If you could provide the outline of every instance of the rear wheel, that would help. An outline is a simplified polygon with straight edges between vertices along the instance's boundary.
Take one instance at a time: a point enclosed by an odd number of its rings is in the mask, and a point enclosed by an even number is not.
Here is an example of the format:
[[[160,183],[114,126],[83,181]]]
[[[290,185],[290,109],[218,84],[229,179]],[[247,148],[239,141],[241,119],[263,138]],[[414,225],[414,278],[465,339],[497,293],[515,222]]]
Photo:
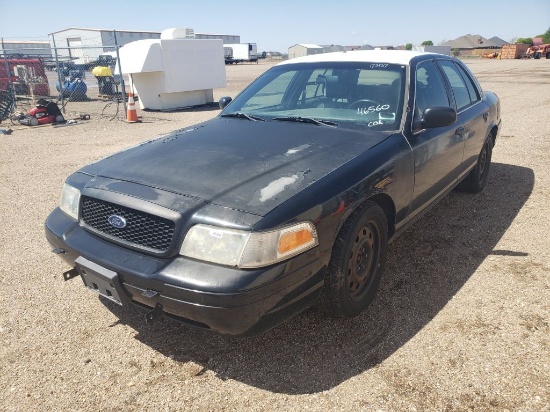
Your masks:
[[[475,166],[459,186],[460,189],[466,192],[474,193],[478,193],[482,191],[486,184],[489,172],[492,154],[493,142],[492,138],[490,135],[486,140],[484,144]]]
[[[325,309],[336,315],[344,317],[354,317],[363,311],[372,301],[375,297],[384,267],[388,237],[387,219],[384,212],[379,205],[368,200],[346,221],[336,239],[323,291],[323,305]]]

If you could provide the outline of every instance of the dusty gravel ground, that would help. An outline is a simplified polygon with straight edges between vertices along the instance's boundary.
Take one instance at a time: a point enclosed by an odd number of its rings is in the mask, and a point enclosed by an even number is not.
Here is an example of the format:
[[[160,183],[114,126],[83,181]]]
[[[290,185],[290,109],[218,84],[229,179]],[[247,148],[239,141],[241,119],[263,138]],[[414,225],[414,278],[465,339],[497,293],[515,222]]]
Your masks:
[[[453,192],[409,231],[390,245],[387,268],[379,295],[368,311],[353,320],[334,319],[312,309],[264,335],[247,339],[231,339],[186,327],[169,319],[147,326],[142,312],[133,307],[118,307],[101,301],[77,279],[65,283],[60,274],[69,268],[51,253],[42,231],[47,214],[56,206],[64,178],[83,165],[144,140],[215,116],[217,109],[161,113],[139,112],[144,123],[134,125],[100,119],[103,102],[69,103],[69,116],[88,111],[93,119],[64,127],[17,128],[11,136],[0,135],[1,275],[0,352],[0,409],[8,411],[123,410],[321,410],[550,411],[550,288],[549,284],[550,262],[549,218],[550,212],[550,59],[525,61],[467,61],[485,89],[495,91],[502,100],[503,129],[494,151],[488,187],[479,196]],[[215,91],[215,98],[233,95],[269,66],[265,64],[228,66],[228,88]]]

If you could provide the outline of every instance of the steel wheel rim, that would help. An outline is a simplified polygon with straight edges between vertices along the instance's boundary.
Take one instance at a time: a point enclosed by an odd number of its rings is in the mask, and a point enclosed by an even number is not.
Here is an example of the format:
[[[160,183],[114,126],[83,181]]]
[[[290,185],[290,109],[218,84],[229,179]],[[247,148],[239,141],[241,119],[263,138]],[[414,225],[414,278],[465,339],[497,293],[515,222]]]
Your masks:
[[[352,245],[348,262],[347,282],[351,298],[355,300],[360,300],[362,295],[368,290],[368,286],[374,277],[374,274],[379,264],[380,232],[376,224],[369,222],[362,227],[356,234],[354,241]]]

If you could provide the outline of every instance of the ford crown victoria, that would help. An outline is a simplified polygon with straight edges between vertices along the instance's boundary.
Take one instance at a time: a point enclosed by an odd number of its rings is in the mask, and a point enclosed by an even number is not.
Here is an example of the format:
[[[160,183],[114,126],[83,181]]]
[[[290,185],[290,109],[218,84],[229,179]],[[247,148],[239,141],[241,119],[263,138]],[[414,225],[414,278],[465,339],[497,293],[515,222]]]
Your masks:
[[[268,70],[235,98],[221,98],[222,112],[212,120],[165,135],[81,168],[65,180],[59,206],[46,218],[46,235],[54,250],[70,267],[64,278],[80,277],[86,286],[119,305],[136,304],[147,308],[147,319],[170,316],[197,327],[232,335],[254,335],[278,324],[316,303],[337,316],[352,317],[362,312],[374,298],[383,270],[388,243],[456,187],[471,192],[481,192],[487,181],[492,153],[501,125],[499,98],[482,88],[464,63],[450,56],[404,51],[357,51],[310,56],[288,60]]]

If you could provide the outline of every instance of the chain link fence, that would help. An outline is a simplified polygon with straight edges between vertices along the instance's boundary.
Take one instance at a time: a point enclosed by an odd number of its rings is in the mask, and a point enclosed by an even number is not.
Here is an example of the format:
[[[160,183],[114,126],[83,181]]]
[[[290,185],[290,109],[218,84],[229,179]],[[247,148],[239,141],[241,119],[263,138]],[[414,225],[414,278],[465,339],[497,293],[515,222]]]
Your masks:
[[[120,67],[119,48],[124,44],[138,39],[129,38],[119,44],[117,31],[98,31],[97,35],[88,37],[65,31],[58,33],[50,34],[47,40],[32,41],[1,40],[0,59],[0,120],[7,119],[11,114],[24,113],[44,100],[56,102],[62,112],[91,113],[108,118],[124,117],[126,110],[126,96],[128,80],[121,73]]]
[[[26,40],[22,39],[8,40],[0,39],[0,121],[29,112],[43,99],[56,103],[67,119],[90,113],[94,118],[113,119],[124,119],[127,111],[126,102],[127,94],[130,90],[129,77],[121,75],[125,63],[120,61],[119,48],[128,43],[138,40],[161,38],[159,32],[124,32],[112,30],[80,29],[66,29],[37,40]],[[259,52],[258,57],[262,61],[276,63],[289,57],[280,53]],[[240,38],[231,41],[239,42]]]

